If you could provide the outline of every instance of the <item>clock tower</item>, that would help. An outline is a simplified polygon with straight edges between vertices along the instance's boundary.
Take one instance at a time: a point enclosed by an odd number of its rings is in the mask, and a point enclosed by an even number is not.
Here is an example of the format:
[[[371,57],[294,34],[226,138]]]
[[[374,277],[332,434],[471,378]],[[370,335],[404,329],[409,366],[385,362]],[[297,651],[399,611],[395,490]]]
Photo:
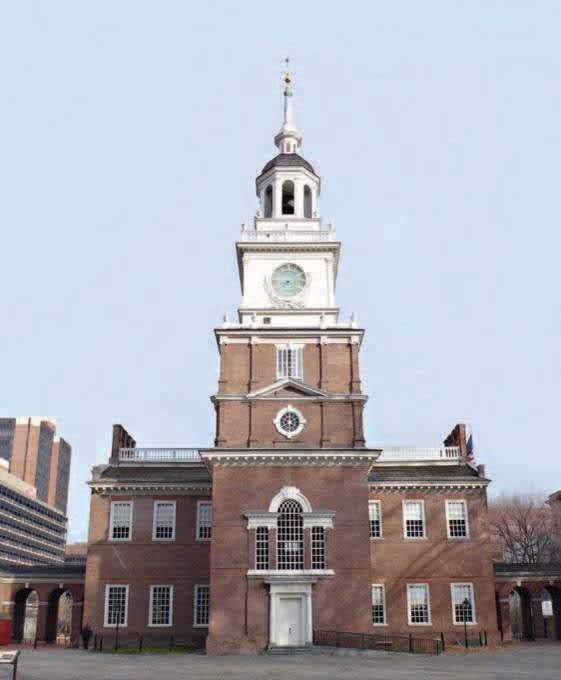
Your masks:
[[[200,452],[212,475],[213,508],[210,577],[210,617],[207,650],[211,653],[311,645],[313,630],[365,631],[370,624],[370,554],[368,542],[368,472],[380,452],[365,448],[362,419],[366,396],[361,392],[358,355],[364,332],[353,319],[341,324],[334,297],[340,246],[331,227],[324,229],[319,214],[320,178],[310,163],[297,153],[302,140],[293,123],[291,77],[285,74],[283,125],[274,139],[279,153],[265,165],[255,182],[259,205],[253,228],[243,228],[236,248],[242,296],[236,323],[227,321],[215,332],[221,360],[218,391],[212,398],[216,411],[216,448]]]

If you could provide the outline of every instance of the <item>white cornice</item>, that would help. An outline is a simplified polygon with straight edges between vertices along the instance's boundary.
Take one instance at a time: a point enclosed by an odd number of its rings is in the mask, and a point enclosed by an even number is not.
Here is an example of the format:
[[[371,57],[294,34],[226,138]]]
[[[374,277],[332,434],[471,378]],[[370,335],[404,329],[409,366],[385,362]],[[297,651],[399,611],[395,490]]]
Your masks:
[[[213,403],[221,401],[247,402],[254,401],[281,402],[285,403],[289,399],[296,402],[321,403],[330,402],[365,402],[369,399],[367,395],[356,393],[341,394],[337,393],[331,393],[327,396],[287,395],[283,395],[267,397],[254,397],[238,393],[219,394],[209,397]]]
[[[437,480],[433,481],[427,480],[407,481],[369,482],[369,491],[376,491],[381,490],[385,491],[396,492],[413,489],[454,489],[458,488],[465,489],[479,489],[487,487],[489,483],[488,481],[473,481],[463,480],[453,481]]]
[[[277,449],[263,450],[241,449],[237,450],[225,449],[214,449],[201,452],[201,457],[209,467],[218,466],[246,467],[265,466],[276,466],[349,467],[364,467],[369,470],[381,451],[373,449],[347,449],[343,450],[299,449]]]
[[[161,494],[164,495],[210,495],[212,490],[212,486],[210,482],[195,484],[189,482],[168,484],[159,483],[141,482],[111,481],[109,480],[101,482],[94,480],[87,483],[93,492],[102,495],[124,494],[145,495]]]

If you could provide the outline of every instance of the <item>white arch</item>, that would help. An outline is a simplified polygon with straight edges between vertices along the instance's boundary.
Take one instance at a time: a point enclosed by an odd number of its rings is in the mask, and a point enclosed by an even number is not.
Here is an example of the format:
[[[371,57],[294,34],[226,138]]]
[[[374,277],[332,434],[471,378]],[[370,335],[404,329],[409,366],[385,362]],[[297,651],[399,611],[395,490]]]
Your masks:
[[[271,512],[277,512],[282,502],[289,499],[296,500],[301,505],[303,512],[312,512],[312,507],[309,501],[300,491],[297,487],[291,486],[284,486],[273,498],[270,503],[268,511]]]

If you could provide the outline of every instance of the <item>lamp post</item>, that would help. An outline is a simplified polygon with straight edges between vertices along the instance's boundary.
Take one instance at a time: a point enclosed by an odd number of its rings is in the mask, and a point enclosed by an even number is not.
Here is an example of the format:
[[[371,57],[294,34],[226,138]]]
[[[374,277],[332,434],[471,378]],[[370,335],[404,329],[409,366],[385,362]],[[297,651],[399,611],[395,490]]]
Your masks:
[[[116,612],[116,625],[115,646],[115,651],[118,651],[119,637],[119,626],[121,614],[121,605],[117,604],[115,608]]]
[[[466,651],[468,648],[467,625],[468,614],[471,610],[471,601],[466,597],[462,603],[463,620],[464,626],[464,637]]]

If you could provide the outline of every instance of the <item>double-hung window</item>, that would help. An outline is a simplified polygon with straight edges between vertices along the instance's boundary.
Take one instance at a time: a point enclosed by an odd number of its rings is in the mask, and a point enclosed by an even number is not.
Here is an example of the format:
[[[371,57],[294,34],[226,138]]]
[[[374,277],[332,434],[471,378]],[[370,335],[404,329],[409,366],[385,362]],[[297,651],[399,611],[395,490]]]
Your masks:
[[[256,570],[265,570],[269,569],[269,531],[268,527],[257,527],[256,530],[255,553],[255,566]]]
[[[210,598],[210,590],[208,585],[196,585],[194,589],[194,618],[193,625],[196,627],[204,627],[208,626],[209,620]]]
[[[311,532],[311,565],[312,569],[325,569],[325,535],[323,527],[312,527]]]
[[[447,526],[448,538],[465,538],[469,536],[469,531],[467,509],[466,501],[462,500],[454,500],[452,501],[446,501],[446,508]]]
[[[128,595],[129,585],[106,585],[105,592],[105,605],[104,626],[109,627],[118,626],[127,626],[128,614]]]
[[[404,533],[404,538],[426,538],[424,511],[424,501],[403,501]]]
[[[109,539],[115,541],[130,541],[132,536],[132,517],[133,505],[132,501],[115,501],[111,503],[110,524]]]
[[[472,583],[451,583],[452,609],[454,624],[461,624],[465,623],[472,624],[476,622],[475,615],[475,607],[473,589]]]
[[[381,505],[381,501],[369,501],[369,538],[382,538],[382,526]]]
[[[169,585],[152,585],[150,588],[149,624],[149,626],[172,626],[173,591],[173,586]]]
[[[408,613],[409,625],[416,625],[431,624],[431,619],[429,586],[426,584],[407,584]]]
[[[292,378],[296,380],[303,380],[303,362],[302,358],[303,352],[303,346],[299,345],[279,345],[276,347],[277,353],[277,380],[285,378]]]
[[[384,585],[372,585],[372,625],[386,625],[385,597],[385,590]]]
[[[197,506],[197,540],[209,540],[211,537],[212,515],[212,503],[208,501],[198,501]]]
[[[155,501],[153,515],[153,540],[173,540],[175,537],[175,527],[176,505],[175,501]]]

